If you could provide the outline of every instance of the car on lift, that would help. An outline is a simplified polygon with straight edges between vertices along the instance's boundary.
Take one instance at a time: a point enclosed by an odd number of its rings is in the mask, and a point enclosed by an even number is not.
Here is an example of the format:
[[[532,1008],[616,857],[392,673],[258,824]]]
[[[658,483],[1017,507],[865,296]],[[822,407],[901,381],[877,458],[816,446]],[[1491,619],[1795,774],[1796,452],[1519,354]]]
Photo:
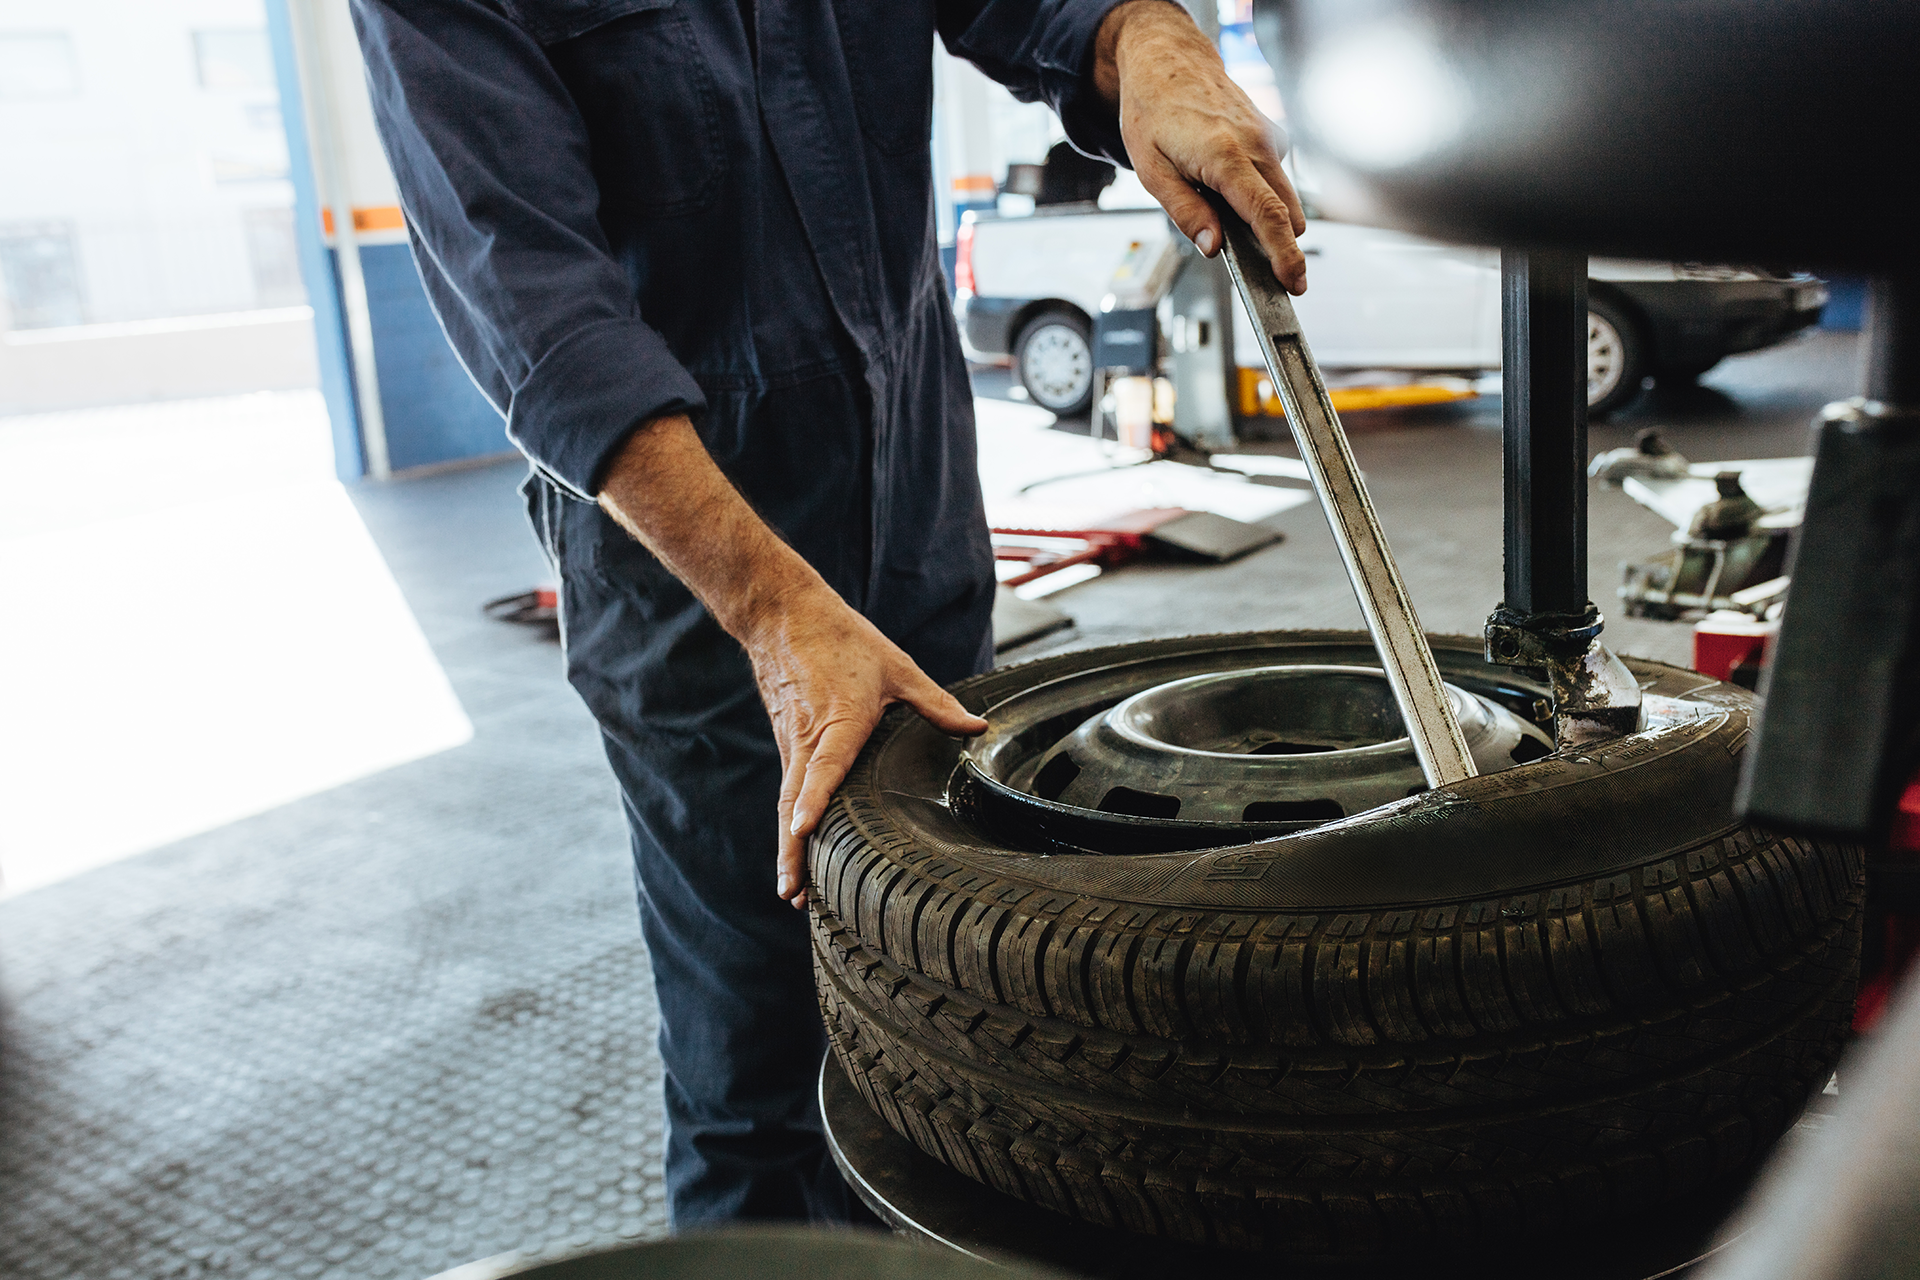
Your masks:
[[[1158,207],[1140,208],[1122,180],[1102,202],[1056,205],[1015,216],[969,213],[956,235],[956,310],[967,357],[983,364],[1009,364],[1033,403],[1063,415],[1085,412],[1093,389],[1092,325],[1119,262],[1172,232]],[[1310,291],[1295,304],[1321,366],[1331,372],[1369,370],[1476,377],[1499,370],[1501,362],[1499,255],[1497,250],[1442,244],[1390,230],[1312,218],[1300,243],[1309,260]],[[1764,348],[1818,322],[1827,299],[1826,285],[1811,276],[1744,267],[1595,259],[1589,265],[1588,400],[1591,415],[1601,416],[1637,396],[1649,378],[1670,383],[1694,380],[1728,355]],[[1259,351],[1243,311],[1236,307],[1236,357],[1243,367],[1257,366]]]

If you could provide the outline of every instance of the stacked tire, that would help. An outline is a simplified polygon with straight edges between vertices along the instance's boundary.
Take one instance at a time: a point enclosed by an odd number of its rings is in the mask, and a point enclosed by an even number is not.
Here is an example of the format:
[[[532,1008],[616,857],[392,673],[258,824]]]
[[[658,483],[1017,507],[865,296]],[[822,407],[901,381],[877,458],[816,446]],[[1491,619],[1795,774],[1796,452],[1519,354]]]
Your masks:
[[[873,1109],[922,1150],[999,1191],[1099,1225],[1217,1247],[1309,1257],[1380,1257],[1552,1236],[1721,1194],[1741,1182],[1829,1076],[1848,1032],[1858,951],[1864,861],[1858,847],[1785,836],[1734,821],[1730,805],[1753,704],[1749,693],[1664,664],[1629,660],[1653,702],[1674,698],[1699,714],[1578,753],[1565,752],[1307,832],[1236,848],[1148,856],[1039,856],[982,838],[941,802],[959,747],[897,709],[874,734],[812,841],[811,901],[818,994],[836,1055]],[[1091,667],[1255,642],[1310,661],[1353,635],[1275,633],[1112,645],[1003,669],[954,687],[969,708],[983,712],[1014,692]],[[1478,642],[1434,638],[1455,663]]]

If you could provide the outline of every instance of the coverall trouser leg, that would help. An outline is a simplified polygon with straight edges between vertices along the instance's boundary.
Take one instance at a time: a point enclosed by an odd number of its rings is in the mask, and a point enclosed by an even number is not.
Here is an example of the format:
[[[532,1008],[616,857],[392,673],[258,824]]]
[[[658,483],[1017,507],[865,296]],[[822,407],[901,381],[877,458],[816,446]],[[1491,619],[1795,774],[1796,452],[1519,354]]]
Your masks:
[[[849,1195],[827,1152],[817,1105],[817,1072],[827,1046],[813,987],[805,915],[775,897],[770,845],[780,775],[771,736],[763,753],[722,766],[713,760],[667,777],[610,737],[607,752],[621,783],[630,829],[643,932],[652,962],[660,1010],[667,1139],[665,1162],[670,1214],[674,1229],[748,1219],[846,1220]],[[653,809],[669,787],[697,818],[662,841]]]
[[[673,579],[595,507],[550,496],[533,514],[563,570],[569,677],[599,721],[629,822],[641,917],[659,1000],[667,1127],[666,1174],[671,1222],[676,1229],[748,1219],[839,1221],[861,1215],[826,1151],[816,1086],[827,1043],[813,987],[807,916],[775,896],[779,753],[745,653]],[[963,657],[923,656],[935,678],[952,679],[989,661],[988,608],[970,604],[944,633]]]

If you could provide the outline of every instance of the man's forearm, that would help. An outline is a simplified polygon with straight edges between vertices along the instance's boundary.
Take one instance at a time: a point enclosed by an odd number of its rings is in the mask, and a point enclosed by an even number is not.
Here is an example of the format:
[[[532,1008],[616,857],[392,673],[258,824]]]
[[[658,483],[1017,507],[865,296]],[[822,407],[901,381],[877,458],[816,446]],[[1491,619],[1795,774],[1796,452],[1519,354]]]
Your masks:
[[[633,434],[614,458],[599,496],[600,504],[695,593],[720,625],[746,648],[782,760],[776,891],[797,906],[805,905],[804,842],[887,704],[906,701],[943,731],[961,734],[981,733],[987,725],[929,679],[907,655],[843,601],[833,588],[762,520],[719,470],[685,416],[656,419]]]
[[[780,612],[783,598],[827,588],[823,578],[763,521],[720,470],[684,414],[654,420],[634,433],[615,456],[599,495],[599,504],[695,593],[720,625],[743,644],[751,644],[759,631]]]

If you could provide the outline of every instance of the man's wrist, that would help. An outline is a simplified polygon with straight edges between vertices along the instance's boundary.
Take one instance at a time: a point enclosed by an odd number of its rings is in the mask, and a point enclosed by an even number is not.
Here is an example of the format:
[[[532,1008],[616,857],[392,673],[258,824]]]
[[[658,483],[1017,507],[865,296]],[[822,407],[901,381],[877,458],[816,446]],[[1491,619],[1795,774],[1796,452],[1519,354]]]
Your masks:
[[[724,615],[716,612],[716,621],[750,652],[777,645],[798,614],[805,609],[814,591],[825,588],[825,583],[798,554],[775,539],[776,546],[786,554],[773,563],[754,564],[748,571],[745,585],[726,603]]]
[[[778,641],[778,634],[814,591],[830,589],[809,564],[753,511],[714,463],[685,415],[669,414],[642,424],[616,453],[599,495],[600,505],[694,591],[720,626],[749,649]]]
[[[1121,71],[1125,65],[1122,44],[1131,44],[1150,34],[1166,34],[1178,39],[1198,39],[1204,46],[1207,42],[1187,10],[1176,0],[1124,0],[1106,15],[1097,31],[1094,44],[1093,74],[1096,91],[1111,105],[1119,104]]]

